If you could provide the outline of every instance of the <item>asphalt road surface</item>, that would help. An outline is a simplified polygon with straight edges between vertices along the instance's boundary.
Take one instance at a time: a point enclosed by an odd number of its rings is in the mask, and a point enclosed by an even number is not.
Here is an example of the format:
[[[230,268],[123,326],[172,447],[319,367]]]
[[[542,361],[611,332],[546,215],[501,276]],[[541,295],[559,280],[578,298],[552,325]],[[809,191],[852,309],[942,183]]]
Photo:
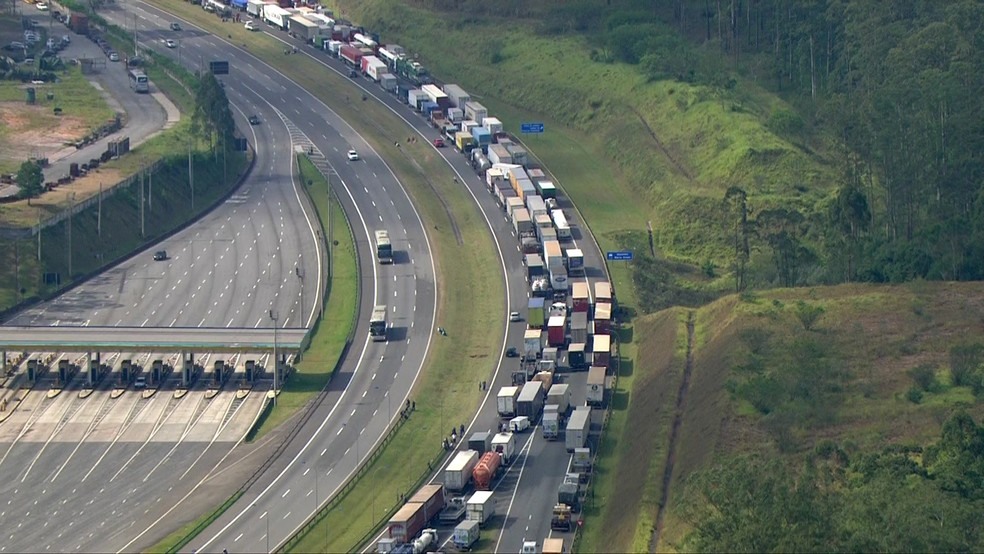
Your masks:
[[[518,437],[524,444],[524,453],[496,488],[498,512],[502,514],[496,521],[504,526],[496,542],[496,551],[518,552],[526,539],[542,543],[542,539],[557,534],[550,529],[552,510],[557,498],[557,490],[569,468],[571,458],[562,441],[545,441],[536,427],[531,434]],[[522,256],[514,230],[505,214],[488,192],[481,177],[477,176],[464,156],[451,148],[436,148],[458,175],[458,180],[470,191],[486,218],[505,263],[509,304],[504,313],[515,310],[523,313],[529,296]],[[593,296],[593,283],[608,280],[604,257],[576,209],[567,197],[558,199],[571,225],[573,241],[561,244],[563,248],[582,248],[585,260],[585,279]],[[478,413],[466,430],[465,437],[479,431],[494,430],[500,422],[496,409],[495,396],[500,387],[511,384],[511,372],[517,364],[514,359],[500,358],[500,369],[489,383],[486,398]],[[371,81],[360,79],[356,83],[371,97],[385,104],[411,125],[422,139],[428,142],[439,135],[420,114]],[[264,30],[324,62],[327,66],[347,76],[347,70],[342,62],[264,24]],[[583,404],[586,396],[586,373],[573,373],[566,377],[572,387],[574,405]],[[507,344],[521,349],[526,322],[510,323],[507,334]],[[600,429],[601,413],[595,409],[592,427],[595,437]],[[439,482],[443,476],[438,470],[434,481]]]
[[[283,541],[355,469],[400,411],[417,376],[433,333],[435,302],[434,274],[425,232],[409,198],[383,161],[355,131],[305,91],[242,51],[182,21],[183,31],[167,30],[173,18],[140,3],[127,6],[131,19],[135,13],[141,39],[183,60],[227,59],[232,67],[231,75],[221,77],[234,107],[245,114],[257,114],[262,122],[253,128],[280,128],[289,133],[296,145],[316,149],[316,157],[324,156],[334,169],[333,183],[353,224],[363,272],[361,314],[367,314],[374,303],[389,306],[389,342],[369,342],[365,317],[358,324],[356,341],[324,401],[272,466],[223,517],[188,546],[193,550],[259,551]],[[375,265],[370,235],[376,228],[388,229],[394,245],[396,263],[389,266]],[[154,528],[144,534],[133,534],[133,542],[112,546],[131,551],[147,545]],[[163,49],[162,38],[173,37],[181,42],[177,49]],[[354,147],[363,159],[349,163],[344,152]],[[122,14],[117,9],[104,12],[110,20],[122,21]],[[182,511],[179,503],[165,515]]]

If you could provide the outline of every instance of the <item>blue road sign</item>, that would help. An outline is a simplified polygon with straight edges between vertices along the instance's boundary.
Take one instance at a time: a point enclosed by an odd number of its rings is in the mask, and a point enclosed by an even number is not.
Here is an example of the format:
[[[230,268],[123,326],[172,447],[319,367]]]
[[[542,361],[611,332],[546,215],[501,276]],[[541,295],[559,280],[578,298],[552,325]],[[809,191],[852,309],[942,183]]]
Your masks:
[[[608,251],[607,254],[607,259],[611,261],[629,261],[633,260],[633,251]]]
[[[528,134],[538,134],[544,132],[544,123],[521,123],[521,132]]]

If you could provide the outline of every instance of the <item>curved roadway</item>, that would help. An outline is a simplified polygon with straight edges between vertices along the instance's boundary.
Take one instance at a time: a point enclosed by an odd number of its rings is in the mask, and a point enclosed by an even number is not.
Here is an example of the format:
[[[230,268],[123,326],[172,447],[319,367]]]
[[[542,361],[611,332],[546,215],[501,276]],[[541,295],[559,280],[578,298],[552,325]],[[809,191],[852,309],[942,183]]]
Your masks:
[[[166,30],[173,17],[140,2],[126,7],[136,17],[142,40],[159,46],[163,37],[179,36],[182,53],[168,52],[184,60],[223,59],[230,61],[231,75],[221,77],[233,104],[244,113],[257,113],[263,122],[253,128],[277,128],[289,130],[295,144],[316,149],[334,166],[333,185],[351,220],[362,265],[362,314],[367,314],[373,304],[388,304],[389,342],[383,343],[368,342],[367,321],[359,321],[355,342],[339,374],[332,380],[330,393],[273,464],[235,505],[188,547],[198,550],[260,551],[282,542],[342,481],[359,464],[401,409],[424,361],[433,331],[435,304],[434,271],[426,234],[410,200],[388,167],[353,129],[307,92],[249,54],[183,22],[184,31],[176,33]],[[377,227],[389,230],[398,263],[387,267],[375,264],[370,236]],[[149,537],[165,532],[148,525],[146,531],[132,535],[129,542],[112,544],[113,548],[131,550],[152,542]],[[351,163],[344,158],[349,147],[359,151],[363,160]],[[293,153],[286,143],[269,145],[283,155]],[[119,11],[105,11],[108,20],[123,21]],[[163,515],[181,513],[182,503],[172,505]],[[316,489],[326,491],[321,499],[311,492]]]

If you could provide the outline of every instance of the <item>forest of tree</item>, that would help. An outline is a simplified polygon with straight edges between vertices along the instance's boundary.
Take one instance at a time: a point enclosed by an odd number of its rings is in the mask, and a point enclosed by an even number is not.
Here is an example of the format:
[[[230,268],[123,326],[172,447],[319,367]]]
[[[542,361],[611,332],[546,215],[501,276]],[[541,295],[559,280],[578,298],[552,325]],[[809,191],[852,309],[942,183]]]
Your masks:
[[[686,512],[693,526],[685,547],[696,552],[971,552],[984,550],[984,463],[984,429],[963,413],[958,413],[944,424],[939,442],[928,447],[892,447],[876,454],[849,454],[833,442],[820,443],[797,472],[778,458],[743,457],[688,477]]]
[[[595,38],[594,60],[634,64],[652,79],[669,78],[727,88],[735,86],[732,74],[743,74],[778,92],[798,108],[798,113],[774,113],[768,124],[779,132],[813,128],[836,138],[843,148],[839,157],[841,179],[835,199],[809,213],[775,209],[749,219],[741,183],[732,183],[726,201],[734,207],[737,230],[734,269],[740,274],[747,260],[749,246],[771,252],[778,285],[801,285],[809,272],[817,282],[866,281],[902,281],[915,278],[965,280],[984,278],[984,157],[978,155],[984,145],[984,102],[984,4],[974,0],[893,0],[882,2],[859,0],[677,0],[670,2],[643,0],[584,0],[553,5],[541,28],[544,33],[580,32]],[[716,51],[720,53],[711,64],[706,53]],[[736,286],[743,289],[744,277],[736,276]]]

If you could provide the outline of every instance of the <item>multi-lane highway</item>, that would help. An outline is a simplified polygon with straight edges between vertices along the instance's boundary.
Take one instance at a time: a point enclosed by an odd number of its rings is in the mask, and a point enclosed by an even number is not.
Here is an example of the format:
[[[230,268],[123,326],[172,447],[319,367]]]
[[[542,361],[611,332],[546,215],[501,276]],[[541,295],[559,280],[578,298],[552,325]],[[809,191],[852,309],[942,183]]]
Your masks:
[[[552,509],[557,499],[557,490],[567,472],[571,458],[561,441],[544,441],[537,427],[527,435],[522,435],[523,453],[496,490],[497,511],[504,514],[502,533],[496,539],[496,551],[518,552],[526,539],[541,542],[543,538],[556,534],[549,529]],[[435,149],[456,173],[459,181],[469,190],[488,222],[503,260],[507,276],[508,306],[504,307],[503,315],[513,310],[524,311],[529,296],[523,261],[515,232],[506,215],[488,192],[481,177],[477,176],[464,156],[452,149]],[[603,255],[575,207],[568,198],[561,198],[560,203],[572,225],[573,247],[582,249],[585,259],[585,280],[593,294],[593,283],[609,280]],[[465,437],[474,432],[496,430],[500,422],[495,406],[495,395],[500,386],[511,385],[511,371],[517,362],[500,356],[500,369],[489,383],[488,392],[480,409],[466,430]],[[355,82],[367,95],[384,104],[411,126],[427,143],[438,134],[421,115],[373,83],[361,79]],[[338,60],[280,32],[270,30],[274,36],[307,52],[333,70],[348,74],[345,66]],[[572,400],[577,405],[585,403],[586,373],[567,374],[567,381],[576,393]],[[519,322],[508,325],[507,344],[521,348],[526,322]],[[601,413],[595,413],[592,427],[595,432],[600,431]],[[442,476],[439,469],[435,476],[435,482],[441,482]]]
[[[182,21],[183,32],[167,30],[173,18],[145,4],[127,5],[132,23],[134,15],[141,40],[151,45],[160,45],[163,37],[178,39],[182,53],[160,49],[183,60],[228,59],[232,72],[221,79],[233,105],[244,114],[257,114],[263,122],[254,129],[281,129],[292,141],[269,146],[288,156],[292,145],[315,150],[315,158],[325,157],[333,167],[332,181],[353,225],[362,266],[362,314],[367,314],[375,303],[388,305],[389,342],[369,343],[365,321],[360,322],[356,340],[328,395],[271,467],[242,498],[191,545],[191,549],[261,551],[282,541],[356,468],[401,409],[424,361],[433,330],[435,306],[434,270],[425,231],[405,191],[387,166],[363,139],[324,104],[246,52]],[[388,229],[397,255],[394,266],[375,265],[370,235],[378,228]],[[134,549],[150,542],[147,537],[162,532],[151,527],[146,533],[136,533],[119,548]],[[352,147],[360,153],[361,161],[348,162],[344,154]],[[110,9],[104,13],[111,21],[122,22],[122,12]],[[165,514],[170,517],[182,512],[180,503]]]

